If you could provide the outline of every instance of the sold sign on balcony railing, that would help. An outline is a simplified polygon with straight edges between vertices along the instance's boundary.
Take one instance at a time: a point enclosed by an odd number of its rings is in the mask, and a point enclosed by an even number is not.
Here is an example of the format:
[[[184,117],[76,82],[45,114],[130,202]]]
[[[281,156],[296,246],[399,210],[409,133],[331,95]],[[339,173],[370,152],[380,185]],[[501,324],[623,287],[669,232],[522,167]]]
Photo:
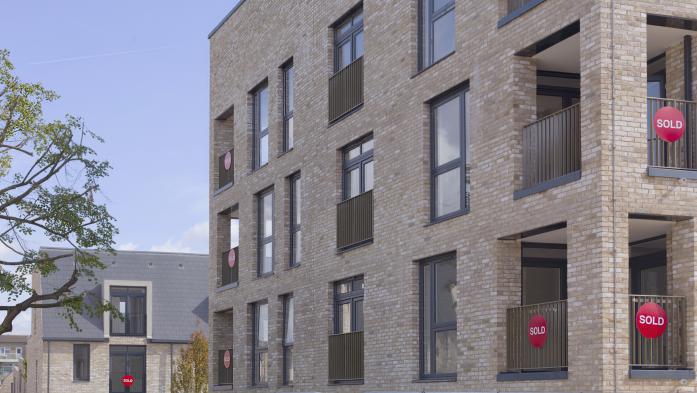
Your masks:
[[[543,315],[538,314],[533,316],[530,320],[528,324],[528,339],[531,345],[535,348],[541,348],[545,345],[547,338],[547,322]]]
[[[667,327],[668,321],[667,314],[664,308],[657,304],[652,302],[650,302],[641,306],[637,312],[636,317],[636,327],[642,336],[648,339],[654,339],[663,335]]]
[[[654,128],[658,137],[663,140],[670,143],[678,141],[684,134],[686,129],[686,123],[685,118],[681,111],[671,106],[666,106],[657,111],[654,117]]]

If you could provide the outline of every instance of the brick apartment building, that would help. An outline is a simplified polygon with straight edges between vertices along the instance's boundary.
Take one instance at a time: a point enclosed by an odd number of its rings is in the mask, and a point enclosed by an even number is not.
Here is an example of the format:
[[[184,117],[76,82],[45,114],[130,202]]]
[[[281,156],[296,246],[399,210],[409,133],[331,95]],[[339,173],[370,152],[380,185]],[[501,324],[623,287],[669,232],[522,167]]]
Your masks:
[[[80,330],[72,329],[61,315],[61,309],[32,309],[32,330],[27,349],[27,380],[24,393],[158,393],[170,392],[171,378],[180,349],[188,343],[191,333],[197,330],[208,332],[208,302],[206,290],[208,255],[169,253],[119,251],[115,255],[105,254],[100,256],[101,261],[108,266],[103,270],[95,270],[95,280],[80,279],[75,287],[74,293],[87,291],[86,303],[106,300],[119,309],[126,319],[111,318],[108,312],[103,315],[77,314],[76,322]],[[32,285],[40,292],[58,287],[67,281],[72,271],[72,263],[69,258],[59,261],[59,271],[43,278],[35,274]],[[51,248],[43,250],[50,256],[60,255],[71,250]],[[133,377],[132,385],[128,387],[121,382],[124,375]]]
[[[277,1],[242,0],[211,34],[210,230],[210,386],[215,390],[274,392],[524,392],[668,392],[697,390],[694,370],[697,359],[697,107],[693,95],[697,87],[697,0],[333,0]]]

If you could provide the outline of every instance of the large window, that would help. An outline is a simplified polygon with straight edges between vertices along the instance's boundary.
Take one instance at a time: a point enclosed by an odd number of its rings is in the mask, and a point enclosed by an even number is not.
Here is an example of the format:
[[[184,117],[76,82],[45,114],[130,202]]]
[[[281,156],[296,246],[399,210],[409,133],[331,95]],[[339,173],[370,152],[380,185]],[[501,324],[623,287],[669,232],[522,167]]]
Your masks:
[[[283,107],[284,129],[284,151],[288,151],[294,147],[294,69],[292,59],[283,68]]]
[[[123,321],[115,315],[112,316],[111,323],[111,335],[118,336],[146,336],[146,289],[142,287],[110,287],[111,303],[124,317]]]
[[[252,362],[253,366],[253,385],[266,385],[268,381],[268,370],[269,366],[268,345],[269,338],[268,335],[268,324],[269,320],[268,309],[268,302],[259,302],[254,304],[253,327],[253,350],[252,352],[253,358]]]
[[[268,87],[265,83],[253,93],[253,127],[254,141],[253,168],[257,169],[267,164],[269,159],[269,123],[268,100]]]
[[[421,69],[426,68],[451,53],[455,50],[455,0],[420,0],[420,48],[421,56],[419,64]]]
[[[258,233],[257,237],[258,241],[258,262],[257,271],[259,276],[270,274],[273,270],[274,240],[273,232],[274,222],[274,193],[272,188],[259,194],[258,199]]]
[[[357,59],[363,56],[364,51],[363,24],[363,9],[360,7],[337,23],[334,32],[334,57],[335,71],[339,71],[350,64]]]
[[[301,177],[299,172],[290,178],[290,252],[290,267],[296,266],[301,262],[302,248],[301,223],[301,214],[302,194]]]
[[[294,299],[292,293],[283,297],[283,343],[283,381],[284,385],[289,385],[293,384],[294,380],[293,355],[294,333]]]
[[[90,344],[73,344],[73,380],[78,381],[90,381]]]
[[[146,347],[142,346],[118,346],[112,345],[110,348],[110,360],[109,365],[110,369],[109,390],[112,393],[145,393],[147,384],[146,377]],[[133,377],[133,383],[128,389],[122,384],[122,378],[127,375]]]
[[[431,217],[433,221],[443,220],[469,211],[470,180],[469,147],[466,125],[468,117],[466,109],[468,93],[467,89],[462,89],[435,100],[431,105]]]
[[[373,137],[370,135],[355,142],[344,148],[343,155],[343,195],[344,199],[349,199],[373,189],[374,182],[373,173]]]
[[[456,374],[457,360],[456,313],[457,296],[456,263],[454,254],[432,258],[421,265],[420,278],[420,299],[421,309],[420,369],[421,378],[454,378]]]
[[[335,334],[342,334],[363,331],[363,305],[364,283],[363,276],[360,276],[335,283],[334,304],[335,313],[334,326],[334,330]]]

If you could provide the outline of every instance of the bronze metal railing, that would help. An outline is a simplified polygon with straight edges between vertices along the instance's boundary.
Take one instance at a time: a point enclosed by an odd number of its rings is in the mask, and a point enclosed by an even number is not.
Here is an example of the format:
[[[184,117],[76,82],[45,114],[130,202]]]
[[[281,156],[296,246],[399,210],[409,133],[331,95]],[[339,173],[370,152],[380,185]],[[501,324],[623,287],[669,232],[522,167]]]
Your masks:
[[[355,197],[342,202],[337,207],[337,248],[343,249],[372,240],[373,236],[373,195],[372,191],[368,191]]]
[[[342,116],[363,104],[363,57],[360,57],[344,68],[335,73],[329,80],[329,122],[335,121]]]
[[[543,118],[523,128],[523,190],[534,186],[580,170],[581,166],[580,104],[576,104],[549,116]]]
[[[509,371],[541,370],[562,369],[568,367],[567,340],[567,300],[553,302],[512,308],[507,310],[507,367]],[[545,318],[547,325],[547,340],[541,348],[535,348],[528,340],[528,324],[534,315],[541,315]]]
[[[648,130],[647,134],[648,154],[648,165],[651,166],[686,169],[697,169],[697,102],[672,99],[656,98],[648,98],[647,102],[648,122],[647,126]],[[666,142],[657,137],[654,127],[654,117],[657,111],[666,106],[670,106],[679,110],[685,118],[686,122],[686,128],[685,133],[682,138],[675,142],[671,143]]]
[[[238,282],[239,268],[239,248],[235,247],[233,250],[229,250],[222,253],[221,262],[221,285],[226,285]],[[228,262],[229,255],[231,251],[235,253],[235,263],[231,269]]]
[[[668,296],[638,295],[630,295],[630,310],[629,317],[630,339],[630,366],[638,368],[684,368],[687,364],[686,355],[686,297]],[[665,332],[660,336],[654,339],[649,339],[642,336],[636,328],[636,314],[640,307],[649,302],[656,303],[666,311],[667,317],[667,326]]]
[[[233,383],[232,351],[231,349],[226,350],[218,350],[218,385],[232,385]],[[231,355],[230,363],[228,368],[225,367],[224,361],[225,351],[229,351]]]
[[[221,188],[227,185],[232,183],[234,178],[234,149],[231,149],[230,151],[218,157],[218,172],[219,176],[218,180],[218,188]],[[225,156],[229,153],[232,158],[229,169],[225,170]]]
[[[329,336],[329,378],[330,382],[363,380],[364,376],[364,352],[363,331],[348,333]]]

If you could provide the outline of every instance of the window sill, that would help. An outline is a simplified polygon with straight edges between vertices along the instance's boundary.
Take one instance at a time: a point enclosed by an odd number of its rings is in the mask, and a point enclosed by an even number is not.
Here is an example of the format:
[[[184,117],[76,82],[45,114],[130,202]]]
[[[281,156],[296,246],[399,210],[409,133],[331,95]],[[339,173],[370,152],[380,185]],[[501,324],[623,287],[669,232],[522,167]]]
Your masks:
[[[508,24],[519,17],[531,10],[545,1],[546,0],[530,0],[528,3],[511,12],[507,15],[500,19],[497,24],[497,28],[500,28]]]
[[[292,147],[288,149],[283,151],[279,154],[278,153],[277,158],[280,158],[292,152],[295,149]]]
[[[275,275],[273,271],[271,272],[262,274],[258,274],[255,279],[256,280],[267,278]]]
[[[431,218],[431,220],[428,224],[424,225],[424,227],[428,227],[442,223],[451,220],[464,216],[469,214],[470,210],[469,208],[467,209],[459,212],[451,213],[445,216],[443,216],[436,218]]]
[[[419,70],[414,74],[412,75],[410,79],[413,79],[419,76],[442,62],[443,62],[452,56],[456,53],[456,51],[452,51],[433,63]]]
[[[564,370],[559,370],[557,371],[550,371],[528,372],[502,372],[498,373],[496,378],[497,382],[531,381],[550,380],[559,380],[568,379],[568,371]]]
[[[235,282],[233,283],[227,284],[216,288],[216,292],[222,292],[231,289],[236,288],[239,286],[239,282]]]
[[[536,194],[577,181],[577,180],[581,179],[581,170],[572,172],[554,179],[543,182],[528,188],[516,191],[514,193],[513,199],[516,200],[524,198],[528,196]]]
[[[231,182],[221,187],[214,191],[213,196],[216,196],[231,188],[234,184],[234,182]]]
[[[416,379],[411,382],[413,383],[450,383],[457,382],[457,376],[452,376],[454,377],[444,377],[424,378]]]
[[[365,384],[363,379],[358,379],[360,380],[343,380],[329,381],[328,385],[330,386],[343,385],[361,385]]]
[[[663,167],[649,166],[647,169],[648,176],[655,177],[661,177],[690,180],[697,180],[697,170]]]
[[[362,109],[364,105],[363,102],[355,107],[349,110],[345,113],[333,120],[329,121],[328,126],[328,128],[330,128],[336,124],[339,123],[346,118]]]
[[[233,389],[233,385],[231,384],[222,384],[218,385],[214,385],[211,387],[211,391],[232,391]]]
[[[285,271],[289,271],[294,270],[300,267],[301,265],[301,263],[299,262],[292,265],[288,264],[285,270]]]
[[[346,246],[339,248],[337,248],[336,253],[338,255],[357,249],[368,245],[373,244],[373,238],[372,238],[365,240]]]
[[[628,375],[630,379],[652,379],[675,380],[695,380],[695,374],[694,369],[671,369],[673,370],[666,369],[662,370],[654,369],[636,369],[630,368]]]

